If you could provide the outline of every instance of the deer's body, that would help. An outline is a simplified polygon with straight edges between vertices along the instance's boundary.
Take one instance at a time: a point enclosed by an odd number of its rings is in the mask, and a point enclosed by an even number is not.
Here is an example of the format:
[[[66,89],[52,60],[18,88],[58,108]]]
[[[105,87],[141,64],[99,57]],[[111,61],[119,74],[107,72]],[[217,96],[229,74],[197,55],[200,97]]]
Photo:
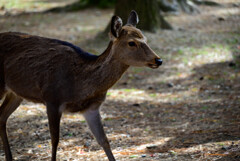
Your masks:
[[[107,49],[102,55],[98,56],[91,55],[82,51],[75,51],[73,47],[69,45],[63,45],[62,41],[19,33],[1,33],[0,38],[0,49],[7,49],[2,53],[4,62],[2,66],[4,70],[0,77],[5,78],[1,85],[1,91],[8,92],[12,92],[21,97],[36,102],[45,103],[49,101],[60,105],[64,104],[64,110],[72,112],[83,111],[86,107],[85,105],[93,101],[103,101],[107,91],[121,76],[128,67],[129,66],[113,61],[110,50],[113,42],[109,42],[109,46]]]
[[[120,18],[116,16],[112,17],[111,35],[111,40],[106,50],[101,55],[96,56],[86,52],[74,45],[63,41],[25,34],[9,32],[0,34],[0,99],[6,96],[0,108],[0,135],[3,143],[6,159],[8,161],[12,161],[12,156],[6,132],[6,123],[8,118],[17,108],[23,99],[43,103],[47,106],[47,112],[52,144],[52,161],[56,161],[56,155],[59,138],[59,129],[61,116],[63,111],[74,112],[82,112],[93,134],[98,142],[103,148],[110,161],[115,160],[101,123],[101,118],[99,112],[99,108],[105,98],[108,89],[117,82],[129,66],[147,66],[153,68],[157,68],[162,62],[156,54],[147,46],[145,38],[139,30],[135,28],[138,21],[137,13],[132,11],[128,20],[128,25],[122,27],[122,22]]]

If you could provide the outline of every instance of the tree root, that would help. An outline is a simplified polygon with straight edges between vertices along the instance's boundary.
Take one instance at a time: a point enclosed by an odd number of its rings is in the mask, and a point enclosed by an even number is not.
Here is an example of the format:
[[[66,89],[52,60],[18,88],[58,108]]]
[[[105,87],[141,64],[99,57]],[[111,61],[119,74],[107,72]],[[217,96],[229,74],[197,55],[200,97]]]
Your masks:
[[[161,15],[161,12],[160,13],[161,17],[160,15],[160,22],[161,24],[160,25],[161,29],[169,30],[173,30],[173,28],[170,23],[165,20],[164,16]]]
[[[200,13],[200,11],[196,5],[205,5],[219,7],[222,5],[218,3],[213,1],[205,0],[171,0],[171,2],[168,0],[158,0],[158,4],[161,11],[166,12],[176,12],[180,10],[182,10],[184,12],[189,14],[194,13]]]
[[[218,3],[213,1],[203,0],[192,0],[195,4],[200,5],[205,5],[212,6],[216,6],[217,7],[222,6],[222,5]]]
[[[72,12],[80,10],[85,8],[90,7],[88,3],[85,3],[88,1],[84,1],[80,2],[78,1],[73,3],[62,7],[58,7],[52,8],[44,12]]]
[[[162,10],[160,11],[167,12],[177,12],[178,10],[178,3],[177,5],[176,1],[172,1],[172,3],[168,2],[170,1],[164,0],[158,0],[158,4],[160,9]]]
[[[200,13],[200,11],[197,7],[192,1],[186,0],[177,0],[179,5],[183,12],[190,14],[193,13]]]

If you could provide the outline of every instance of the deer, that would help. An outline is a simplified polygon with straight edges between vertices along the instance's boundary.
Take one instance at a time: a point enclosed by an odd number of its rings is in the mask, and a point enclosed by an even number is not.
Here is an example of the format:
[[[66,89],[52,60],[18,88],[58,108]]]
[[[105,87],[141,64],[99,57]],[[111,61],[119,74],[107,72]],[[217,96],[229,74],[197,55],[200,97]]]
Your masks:
[[[121,77],[126,70],[131,66],[141,67],[158,68],[162,63],[162,59],[148,46],[146,37],[142,33],[136,26],[139,21],[138,15],[135,10],[131,11],[126,24],[124,26],[121,18],[117,16],[113,16],[111,20],[111,28],[109,33],[110,41],[107,47],[103,53],[99,55],[94,55],[85,51],[79,47],[65,41],[22,33],[14,32],[8,32],[0,33],[0,99],[4,98],[3,102],[0,107],[0,133],[5,155],[5,159],[9,161],[13,160],[7,135],[6,128],[6,124],[9,117],[18,107],[21,103],[23,99],[38,103],[42,103],[46,106],[49,128],[51,139],[51,160],[56,161],[58,142],[59,144],[60,122],[63,112],[68,112],[72,113],[79,112],[83,115],[93,135],[98,143],[103,149],[109,161],[115,161],[110,145],[102,125],[100,113],[100,106],[105,101],[107,92]]]

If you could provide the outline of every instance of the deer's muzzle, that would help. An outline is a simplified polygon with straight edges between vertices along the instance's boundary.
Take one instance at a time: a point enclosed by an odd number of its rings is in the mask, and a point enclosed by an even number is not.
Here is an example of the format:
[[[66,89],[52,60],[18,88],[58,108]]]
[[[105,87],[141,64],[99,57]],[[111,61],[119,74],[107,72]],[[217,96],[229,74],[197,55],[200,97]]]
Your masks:
[[[162,61],[163,63],[162,59],[158,58],[160,59],[156,58],[155,61],[155,62],[158,66],[162,65]]]

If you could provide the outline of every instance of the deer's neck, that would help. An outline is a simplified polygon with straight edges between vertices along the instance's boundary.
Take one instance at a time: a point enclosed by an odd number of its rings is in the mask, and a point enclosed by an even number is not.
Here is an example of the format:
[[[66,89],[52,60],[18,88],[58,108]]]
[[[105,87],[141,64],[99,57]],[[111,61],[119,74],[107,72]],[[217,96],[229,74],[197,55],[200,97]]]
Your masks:
[[[113,53],[112,46],[113,42],[110,42],[106,50],[99,56],[94,65],[95,67],[95,71],[92,73],[95,73],[96,82],[100,90],[104,91],[103,92],[108,90],[111,87],[120,79],[123,74],[128,68],[129,66],[120,62],[114,56],[115,54],[119,54],[117,53]]]

